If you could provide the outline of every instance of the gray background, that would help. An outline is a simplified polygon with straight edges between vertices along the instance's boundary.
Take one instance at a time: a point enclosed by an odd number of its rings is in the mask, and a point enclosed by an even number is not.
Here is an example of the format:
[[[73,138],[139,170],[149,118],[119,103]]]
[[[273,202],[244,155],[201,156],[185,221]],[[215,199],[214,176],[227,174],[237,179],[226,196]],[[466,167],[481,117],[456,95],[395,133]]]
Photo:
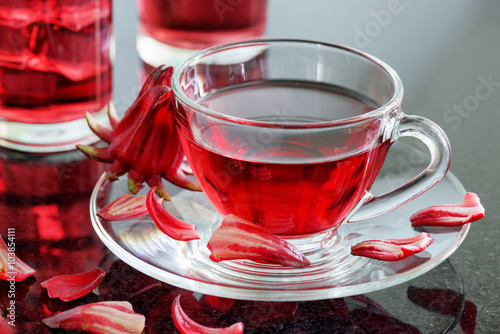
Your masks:
[[[267,37],[279,37],[308,39],[347,45],[373,54],[392,66],[401,77],[405,90],[403,107],[407,114],[417,114],[431,119],[443,128],[451,141],[453,153],[451,170],[460,180],[467,190],[479,194],[486,211],[486,218],[473,224],[468,236],[451,258],[464,280],[467,298],[478,306],[476,333],[493,333],[498,331],[497,325],[500,314],[499,289],[500,262],[499,258],[500,170],[500,1],[468,1],[464,0],[422,1],[401,0],[395,1],[269,0]],[[114,5],[114,22],[117,33],[114,84],[115,103],[120,113],[131,104],[137,93],[140,63],[135,48],[135,38],[137,30],[137,15],[134,0],[115,0]],[[488,87],[484,86],[484,80],[494,82]],[[428,281],[433,279],[433,272],[426,275]],[[460,333],[460,328],[453,331]]]

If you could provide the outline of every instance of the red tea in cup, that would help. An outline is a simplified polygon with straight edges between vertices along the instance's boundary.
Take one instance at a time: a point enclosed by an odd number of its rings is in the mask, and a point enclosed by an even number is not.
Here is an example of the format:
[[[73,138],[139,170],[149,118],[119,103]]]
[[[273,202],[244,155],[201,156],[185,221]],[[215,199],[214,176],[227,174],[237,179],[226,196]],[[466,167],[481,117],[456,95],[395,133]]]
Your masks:
[[[262,130],[259,138],[243,136],[239,127],[227,127],[223,132],[208,122],[202,125],[203,144],[195,142],[184,130],[182,138],[183,147],[204,191],[221,214],[226,215],[231,213],[250,221],[256,222],[275,234],[304,234],[322,231],[339,225],[343,219],[358,203],[374,180],[383,163],[390,143],[373,142],[373,147],[364,149],[360,153],[340,158],[336,158],[343,141],[356,142],[360,134],[355,132],[340,140],[313,137],[305,133],[291,137],[281,132],[279,128]],[[376,108],[373,102],[361,99],[347,91],[336,90],[314,85],[283,83],[261,83],[212,94],[197,102],[202,106],[222,112],[227,115],[261,121],[300,122],[317,122],[322,120],[315,116],[325,108],[338,111],[336,118],[355,117]],[[270,118],[251,117],[265,110],[269,111]],[[297,119],[301,109],[307,110],[308,118]],[[281,106],[285,112],[280,115],[273,115],[272,111],[278,111]]]

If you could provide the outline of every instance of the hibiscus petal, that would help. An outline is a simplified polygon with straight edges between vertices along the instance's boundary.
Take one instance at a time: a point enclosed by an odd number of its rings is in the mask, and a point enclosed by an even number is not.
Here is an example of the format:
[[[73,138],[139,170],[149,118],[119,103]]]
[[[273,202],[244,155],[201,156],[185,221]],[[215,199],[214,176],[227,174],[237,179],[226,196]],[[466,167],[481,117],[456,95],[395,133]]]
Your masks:
[[[228,215],[223,220],[221,225],[212,235],[207,245],[211,252],[210,259],[216,262],[227,260],[244,259],[277,264],[294,267],[304,267],[310,265],[309,260],[293,245],[262,228],[251,222],[242,219],[234,215]]]
[[[125,193],[109,204],[100,210],[97,214],[100,217],[107,220],[112,221],[124,220],[136,218],[144,216],[148,214],[146,203],[146,195],[131,196],[129,193]],[[163,201],[163,198],[160,198],[159,200],[160,206]]]
[[[57,314],[51,317],[42,320],[45,325],[51,328],[60,328],[64,330],[78,330],[91,333],[110,334],[140,334],[144,330],[145,324],[145,317],[133,311],[132,305],[128,302],[107,301],[83,305]]]
[[[351,254],[357,256],[362,256],[385,261],[393,261],[400,260],[412,255],[420,252],[427,248],[433,241],[429,234],[424,232],[416,236],[409,238],[393,239],[371,240],[364,241],[357,244],[351,248]]]
[[[421,210],[412,215],[410,219],[412,226],[458,226],[478,220],[484,217],[485,209],[481,204],[478,194],[467,192],[462,202],[456,204],[432,206]]]
[[[41,286],[46,289],[50,298],[58,298],[64,301],[70,301],[88,294],[98,286],[104,278],[105,272],[97,267],[86,272],[68,275],[62,275],[56,276],[41,283]]]
[[[0,279],[8,280],[21,281],[28,277],[36,274],[35,270],[26,264],[15,255],[15,247],[14,242],[9,242],[8,246],[0,235]]]
[[[163,207],[155,198],[155,187],[152,187],[148,193],[146,201],[147,208],[149,213],[156,225],[163,233],[176,240],[185,241],[197,239],[200,239],[195,225],[183,221],[173,216],[166,210]]]

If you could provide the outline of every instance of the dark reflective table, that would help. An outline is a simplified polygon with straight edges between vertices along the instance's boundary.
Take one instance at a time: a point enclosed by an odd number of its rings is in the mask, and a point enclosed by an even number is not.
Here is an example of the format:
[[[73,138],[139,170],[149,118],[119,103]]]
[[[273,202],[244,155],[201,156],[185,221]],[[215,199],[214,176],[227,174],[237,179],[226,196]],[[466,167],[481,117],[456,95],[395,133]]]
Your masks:
[[[37,270],[37,275],[15,284],[15,296],[9,296],[10,284],[0,280],[0,309],[3,316],[8,316],[11,300],[15,300],[15,328],[6,317],[0,324],[0,333],[52,333],[40,321],[53,313],[91,302],[103,300],[129,300],[136,312],[146,315],[146,333],[176,333],[170,313],[170,306],[176,294],[182,294],[187,302],[185,307],[192,318],[208,326],[224,327],[238,321],[245,322],[245,333],[474,333],[492,333],[497,331],[497,320],[500,315],[498,281],[499,232],[497,227],[499,190],[500,98],[500,6],[492,1],[445,1],[438,4],[428,1],[376,1],[369,4],[359,1],[348,4],[319,0],[309,4],[298,1],[270,0],[267,36],[272,37],[287,37],[311,39],[344,44],[370,52],[387,62],[398,71],[405,86],[405,107],[409,114],[419,114],[437,122],[449,136],[453,150],[451,170],[468,190],[479,194],[486,209],[486,218],[474,224],[462,245],[448,260],[429,272],[407,282],[380,291],[344,298],[302,302],[269,302],[222,299],[190,292],[146,276],[123,262],[107,249],[93,230],[89,214],[89,199],[94,186],[106,166],[87,159],[79,151],[35,156],[0,148],[0,234],[5,238],[8,228],[15,229],[16,255]],[[114,5],[117,46],[115,69],[115,105],[121,115],[132,102],[138,91],[142,67],[135,50],[136,17],[135,2],[127,0]],[[97,290],[72,302],[50,299],[39,283],[56,275],[87,271],[97,265],[108,273]]]

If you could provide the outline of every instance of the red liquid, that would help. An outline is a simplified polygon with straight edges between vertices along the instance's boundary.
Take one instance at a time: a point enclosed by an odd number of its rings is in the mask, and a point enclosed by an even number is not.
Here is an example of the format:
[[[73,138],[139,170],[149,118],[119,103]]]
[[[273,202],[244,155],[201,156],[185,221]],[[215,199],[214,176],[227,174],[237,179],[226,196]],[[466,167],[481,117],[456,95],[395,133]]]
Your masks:
[[[275,234],[289,235],[304,234],[336,228],[353,209],[371,186],[382,165],[390,145],[388,141],[381,143],[379,137],[378,122],[370,122],[337,138],[330,134],[323,136],[309,133],[285,134],[278,129],[258,131],[255,136],[249,135],[242,128],[234,126],[221,127],[211,122],[205,123],[184,109],[179,113],[187,118],[178,117],[183,147],[196,177],[211,202],[222,215],[231,213],[259,224]],[[316,122],[332,110],[338,111],[332,119],[358,115],[373,109],[374,104],[343,91],[324,89],[316,86],[277,84],[263,84],[212,94],[198,103],[234,116],[263,120],[271,118],[288,122],[299,119],[303,123],[307,118]],[[198,129],[193,133],[188,131],[190,126],[188,122],[198,123]],[[280,106],[283,111],[277,116]]]
[[[0,119],[11,121],[29,123],[56,123],[70,121],[84,117],[85,110],[91,112],[100,110],[108,104],[111,96],[111,65],[110,58],[111,14],[111,0],[77,0],[45,1],[13,0],[6,4],[0,4],[0,34],[5,37],[0,40]]]
[[[199,49],[218,44],[255,38],[262,36],[265,28],[266,10],[267,0],[218,0],[214,1],[200,0],[138,0],[138,8],[142,32],[160,42],[176,47],[192,49]]]

